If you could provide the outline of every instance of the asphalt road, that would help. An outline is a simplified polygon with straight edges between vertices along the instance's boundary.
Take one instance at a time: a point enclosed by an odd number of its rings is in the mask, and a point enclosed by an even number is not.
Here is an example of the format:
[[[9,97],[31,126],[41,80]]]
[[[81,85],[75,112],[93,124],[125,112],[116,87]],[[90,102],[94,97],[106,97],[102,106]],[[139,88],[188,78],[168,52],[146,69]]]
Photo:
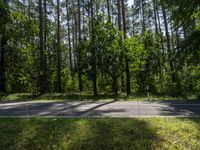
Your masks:
[[[51,117],[64,117],[68,118],[75,117],[140,117],[138,116],[145,117],[200,117],[200,102],[153,102],[121,101],[99,102],[92,102],[89,101],[85,102],[30,102],[8,103],[0,103],[0,117],[27,117],[25,116],[34,117],[38,116]]]

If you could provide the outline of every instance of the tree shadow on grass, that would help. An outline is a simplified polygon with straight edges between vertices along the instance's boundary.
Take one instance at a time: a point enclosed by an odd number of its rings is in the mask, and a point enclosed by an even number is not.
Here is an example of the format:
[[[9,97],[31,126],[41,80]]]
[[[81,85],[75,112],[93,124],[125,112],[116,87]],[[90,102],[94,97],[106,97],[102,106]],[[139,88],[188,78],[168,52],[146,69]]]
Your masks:
[[[25,120],[19,119],[15,119],[11,121],[10,119],[4,120],[4,124],[7,124],[8,128],[1,126],[0,132],[3,137],[3,141],[0,142],[0,147],[2,150],[17,149],[27,149],[31,150],[50,149],[68,149],[75,150],[79,149],[84,150],[104,149],[102,150],[119,149],[154,149],[155,143],[161,140],[156,133],[156,130],[153,128],[146,122],[139,119],[118,118],[82,119],[41,119],[29,119],[28,124],[26,124]]]
[[[15,118],[1,118],[0,121],[0,149],[2,150],[19,149],[18,145],[24,141],[22,141],[20,139],[21,135],[26,128],[26,120],[19,119]]]
[[[89,120],[85,123],[86,127],[85,127],[87,131],[82,134],[74,133],[75,136],[72,137],[73,141],[73,142],[69,143],[69,148],[74,150],[77,149],[82,149],[86,150],[93,149],[101,149],[105,150],[116,149],[122,150],[121,149],[153,149],[155,142],[160,140],[154,129],[149,126],[147,122],[137,119],[126,119],[128,118],[120,119],[115,119],[111,118],[109,119],[99,119],[95,121],[91,119]],[[80,128],[77,132],[81,132]]]

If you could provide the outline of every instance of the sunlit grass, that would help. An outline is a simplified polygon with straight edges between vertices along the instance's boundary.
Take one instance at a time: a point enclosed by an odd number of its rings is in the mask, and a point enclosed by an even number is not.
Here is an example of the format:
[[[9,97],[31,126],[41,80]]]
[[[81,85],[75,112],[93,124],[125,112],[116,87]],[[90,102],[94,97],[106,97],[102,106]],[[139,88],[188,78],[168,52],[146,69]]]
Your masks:
[[[139,149],[137,150],[150,149],[154,150],[157,149],[188,149],[196,150],[200,149],[200,118],[145,118],[117,118],[85,119],[87,118],[79,119],[54,119],[34,118],[26,120],[27,119],[5,118],[0,120],[0,149],[34,149],[75,149],[73,150],[82,149],[88,150],[101,149],[105,150],[116,149]]]
[[[160,96],[156,96],[150,95],[150,99],[146,96],[137,96],[133,95],[129,96],[126,96],[126,94],[120,94],[117,96],[115,96],[111,94],[99,94],[98,96],[94,96],[91,94],[84,93],[80,94],[79,93],[70,95],[65,93],[56,93],[50,94],[52,93],[40,95],[33,95],[29,93],[16,93],[18,94],[14,94],[0,95],[0,102],[5,102],[24,101],[89,101],[110,101],[114,100],[123,101],[137,101],[135,100],[144,101],[149,101],[147,100],[156,101],[177,100],[196,100],[198,99],[194,96],[191,96],[187,98],[179,97]]]

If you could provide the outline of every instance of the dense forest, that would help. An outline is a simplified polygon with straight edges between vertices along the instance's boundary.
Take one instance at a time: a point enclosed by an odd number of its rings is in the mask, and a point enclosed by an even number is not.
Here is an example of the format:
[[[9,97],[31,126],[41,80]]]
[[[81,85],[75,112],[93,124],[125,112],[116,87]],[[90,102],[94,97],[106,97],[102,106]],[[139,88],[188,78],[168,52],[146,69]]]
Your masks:
[[[87,0],[0,0],[0,93],[28,93],[39,94],[56,92],[69,93],[91,93],[95,95],[108,93],[112,93],[116,95],[120,93],[143,95],[149,90],[153,95],[184,96],[200,96],[200,1],[196,0]]]

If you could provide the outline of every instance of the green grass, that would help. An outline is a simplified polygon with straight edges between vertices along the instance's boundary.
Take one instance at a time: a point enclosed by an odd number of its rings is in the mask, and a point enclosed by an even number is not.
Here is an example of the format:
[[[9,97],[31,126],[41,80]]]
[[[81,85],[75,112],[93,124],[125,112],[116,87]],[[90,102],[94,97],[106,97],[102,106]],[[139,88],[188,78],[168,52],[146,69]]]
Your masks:
[[[39,95],[34,95],[27,93],[18,93],[16,94],[12,94],[0,95],[0,102],[7,102],[26,101],[87,101],[85,100],[94,101],[109,101],[113,100],[132,101],[138,100],[143,101],[147,101],[148,99],[147,97],[143,96],[133,96],[135,95],[129,96],[128,97],[124,94],[121,94],[118,96],[117,97],[110,94],[111,95],[107,94],[108,95],[101,94],[97,96],[93,96],[92,94],[74,94],[70,95],[62,93],[47,94]],[[197,100],[194,96],[192,97],[187,98],[177,97],[161,96],[151,96],[151,101],[156,101],[175,100]]]
[[[15,149],[20,150],[24,149],[35,150],[61,149],[78,150],[78,149],[85,150],[94,150],[99,149],[106,150],[117,149],[146,150],[150,149],[154,150],[159,149],[173,150],[177,149],[198,150],[200,149],[200,118],[126,118],[98,118],[88,119],[84,118],[80,119],[55,119],[33,118],[28,120],[16,118],[5,118],[0,120],[0,150],[6,150]]]

